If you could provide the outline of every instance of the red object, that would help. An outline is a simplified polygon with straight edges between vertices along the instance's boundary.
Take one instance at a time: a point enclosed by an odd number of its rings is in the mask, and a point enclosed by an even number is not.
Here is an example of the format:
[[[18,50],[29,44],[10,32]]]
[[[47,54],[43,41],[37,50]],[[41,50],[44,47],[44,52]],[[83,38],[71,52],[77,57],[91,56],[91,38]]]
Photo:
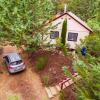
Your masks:
[[[66,80],[64,80],[60,83],[59,84],[61,88],[62,90],[64,85],[68,80],[69,82],[70,78],[66,78]]]
[[[61,88],[62,90],[64,85],[68,80],[69,82],[70,78],[66,78],[66,80],[62,80],[59,84]],[[73,73],[73,76],[76,77],[78,76],[78,73]]]
[[[13,69],[13,67],[9,66],[8,69]]]

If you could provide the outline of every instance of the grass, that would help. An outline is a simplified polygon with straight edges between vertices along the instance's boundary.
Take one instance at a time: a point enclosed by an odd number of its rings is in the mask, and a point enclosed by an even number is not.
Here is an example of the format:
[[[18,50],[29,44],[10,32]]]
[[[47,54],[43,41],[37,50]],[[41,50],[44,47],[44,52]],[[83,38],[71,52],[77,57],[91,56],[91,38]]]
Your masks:
[[[49,76],[45,75],[44,77],[43,75],[43,81],[44,85],[48,86],[49,80]]]
[[[63,89],[62,91],[60,91],[59,95],[59,99],[62,100],[66,100],[67,96],[67,95]]]
[[[19,96],[9,96],[7,100],[21,100]]]
[[[46,65],[48,61],[48,57],[44,56],[45,57],[39,57],[37,60],[36,69],[39,70],[43,70]]]

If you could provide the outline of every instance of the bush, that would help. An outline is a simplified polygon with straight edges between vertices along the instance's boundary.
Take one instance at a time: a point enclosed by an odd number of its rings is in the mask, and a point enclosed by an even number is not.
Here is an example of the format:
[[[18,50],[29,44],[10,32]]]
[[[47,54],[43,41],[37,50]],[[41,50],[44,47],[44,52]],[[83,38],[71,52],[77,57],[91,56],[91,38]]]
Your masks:
[[[90,36],[85,39],[85,41],[88,52],[89,53],[93,56],[98,56],[96,57],[100,56],[100,35],[98,33],[94,33],[96,34]]]
[[[49,75],[48,77],[47,75],[43,77],[43,81],[44,85],[48,86],[49,80]]]
[[[68,51],[69,45],[68,44],[64,45],[61,43],[61,38],[57,38],[59,39],[56,39],[56,47],[60,49],[58,50],[61,50],[66,57],[68,55]]]
[[[80,57],[78,58],[83,58],[81,59],[89,63],[96,63],[100,62],[100,34],[96,33],[94,34],[93,34],[89,36],[84,40],[82,41],[81,39],[81,43],[79,47],[78,45],[76,49],[77,55]],[[87,51],[87,53],[85,57],[82,56],[81,51],[82,47],[86,47]]]
[[[66,100],[67,96],[67,95],[63,89],[62,92],[61,90],[59,96],[60,100]]]
[[[76,70],[81,77],[81,80],[80,81],[75,79],[72,75],[71,77],[70,71],[69,73],[65,68],[66,72],[65,74],[71,78],[72,78],[75,83],[74,85],[77,91],[76,94],[77,92],[77,100],[100,100],[100,64],[87,64],[83,62],[85,61],[78,60],[74,62],[74,65]]]
[[[20,100],[19,96],[10,96],[9,95],[8,100]]]
[[[65,56],[67,56],[68,51],[66,46],[63,45],[62,47],[62,51]]]
[[[39,57],[37,60],[36,69],[39,70],[43,70],[46,65],[48,61],[48,57],[44,56],[46,57]]]

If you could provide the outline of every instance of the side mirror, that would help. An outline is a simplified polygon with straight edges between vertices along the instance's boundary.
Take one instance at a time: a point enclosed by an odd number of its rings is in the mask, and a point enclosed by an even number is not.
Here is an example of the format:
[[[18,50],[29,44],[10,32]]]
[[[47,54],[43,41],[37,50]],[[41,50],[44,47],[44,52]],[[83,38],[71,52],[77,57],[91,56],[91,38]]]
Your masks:
[[[7,58],[5,57],[7,56],[3,56],[3,59]]]

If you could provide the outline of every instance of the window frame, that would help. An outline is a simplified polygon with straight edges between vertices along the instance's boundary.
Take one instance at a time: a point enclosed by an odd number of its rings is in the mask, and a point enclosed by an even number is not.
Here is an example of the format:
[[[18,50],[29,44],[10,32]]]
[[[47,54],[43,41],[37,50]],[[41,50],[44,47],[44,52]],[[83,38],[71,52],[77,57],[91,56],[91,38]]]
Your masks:
[[[78,37],[78,33],[70,32],[68,32],[68,36],[67,40],[70,41],[78,42],[77,41]],[[69,38],[71,34],[75,34],[75,36],[76,36],[73,40]]]
[[[59,38],[59,31],[52,31],[51,30],[50,39],[54,39]],[[58,35],[56,37],[55,33],[56,34]],[[56,33],[56,32],[57,32],[58,33]],[[53,38],[53,36],[54,36],[54,37]]]

